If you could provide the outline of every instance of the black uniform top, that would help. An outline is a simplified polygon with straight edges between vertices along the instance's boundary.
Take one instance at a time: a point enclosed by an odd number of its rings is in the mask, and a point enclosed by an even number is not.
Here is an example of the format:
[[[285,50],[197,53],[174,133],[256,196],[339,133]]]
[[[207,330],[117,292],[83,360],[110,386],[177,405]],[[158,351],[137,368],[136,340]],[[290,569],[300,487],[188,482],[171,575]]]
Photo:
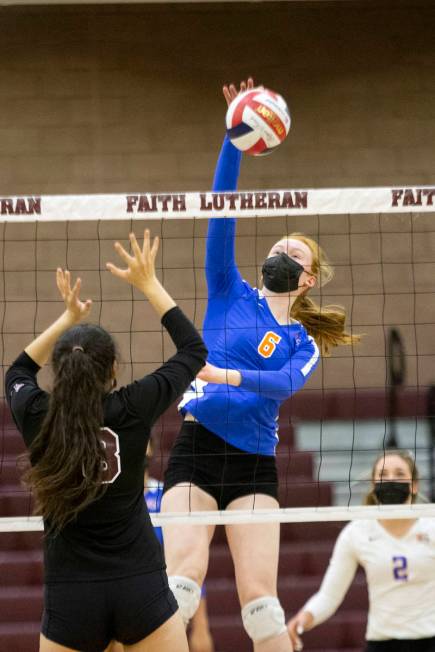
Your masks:
[[[161,547],[155,535],[143,496],[143,483],[145,454],[151,427],[156,420],[187,387],[205,363],[207,352],[200,335],[179,308],[175,307],[165,314],[162,321],[177,348],[177,353],[154,372],[104,397],[104,426],[101,437],[105,443],[109,469],[107,473],[108,488],[104,495],[89,505],[56,536],[46,534],[44,546],[45,582],[90,580],[119,578],[165,568]],[[24,351],[6,372],[6,396],[16,424],[28,447],[38,433],[47,410],[49,395],[38,387],[36,375],[40,368]]]

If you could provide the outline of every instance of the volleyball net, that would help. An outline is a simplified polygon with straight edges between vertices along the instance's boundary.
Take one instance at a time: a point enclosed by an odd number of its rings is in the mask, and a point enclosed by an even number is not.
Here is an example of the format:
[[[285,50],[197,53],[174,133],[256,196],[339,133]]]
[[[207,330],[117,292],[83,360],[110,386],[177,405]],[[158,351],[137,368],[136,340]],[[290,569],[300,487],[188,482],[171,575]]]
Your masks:
[[[124,384],[154,369],[174,352],[173,344],[143,296],[111,275],[104,266],[107,261],[118,262],[112,244],[117,240],[127,245],[131,229],[141,238],[145,227],[161,238],[156,274],[186,314],[201,328],[207,300],[204,259],[207,218],[237,216],[236,261],[243,277],[254,287],[259,284],[261,265],[272,245],[284,235],[299,231],[319,242],[335,267],[335,278],[326,286],[314,289],[310,295],[321,305],[338,304],[346,309],[348,330],[364,335],[358,346],[340,347],[324,358],[306,386],[283,405],[278,422],[280,439],[277,451],[281,509],[268,511],[254,509],[243,512],[167,514],[152,517],[157,522],[228,524],[232,523],[336,521],[358,518],[400,518],[435,515],[435,505],[429,502],[412,505],[361,507],[362,496],[371,488],[371,467],[375,458],[392,445],[411,450],[420,472],[420,493],[430,499],[433,494],[433,419],[428,398],[435,379],[435,206],[435,188],[429,187],[368,188],[150,194],[0,197],[0,254],[1,358],[2,366],[0,442],[0,531],[41,529],[40,518],[32,516],[31,494],[20,485],[17,456],[25,450],[5,404],[3,380],[7,367],[34,336],[46,328],[63,310],[55,282],[55,268],[63,266],[82,279],[82,296],[94,300],[91,320],[99,323],[115,336],[121,355],[118,384]],[[154,456],[149,474],[161,480],[181,419],[174,406],[153,428]],[[43,388],[50,388],[50,370],[44,367],[38,378]],[[392,329],[399,336],[400,348],[390,348]],[[400,383],[393,370],[400,360]]]

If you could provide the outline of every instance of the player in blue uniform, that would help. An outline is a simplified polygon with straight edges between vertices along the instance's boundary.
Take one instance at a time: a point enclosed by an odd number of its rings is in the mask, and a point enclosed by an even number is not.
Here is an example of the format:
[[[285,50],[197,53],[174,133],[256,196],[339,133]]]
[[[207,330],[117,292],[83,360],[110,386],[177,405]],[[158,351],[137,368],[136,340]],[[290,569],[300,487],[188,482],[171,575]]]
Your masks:
[[[208,288],[208,301],[203,333],[209,352],[208,363],[179,404],[185,421],[173,449],[166,474],[162,510],[170,512],[196,510],[278,508],[278,484],[274,453],[278,442],[277,421],[280,404],[303,386],[319,363],[319,349],[326,353],[331,346],[352,341],[352,337],[344,331],[344,312],[335,308],[318,308],[306,295],[311,288],[332,278],[332,270],[324,254],[315,242],[301,235],[285,236],[273,246],[263,265],[263,289],[252,288],[241,276],[235,261],[234,243],[236,220],[228,218],[209,220],[205,265]],[[233,525],[225,527],[233,559],[244,627],[253,641],[255,652],[290,652],[291,644],[285,625],[284,613],[277,597],[277,571],[279,551],[279,523],[267,525]],[[193,616],[199,602],[200,590],[208,565],[208,549],[214,530],[213,526],[177,526],[164,526],[165,551],[170,585],[177,599],[185,624]],[[226,137],[218,162],[213,185],[213,191],[231,191],[237,188],[241,154]],[[237,95],[236,87],[224,87],[224,95],[228,103]],[[241,83],[241,91],[253,86],[253,82]]]
[[[189,646],[189,652],[213,652],[214,646],[210,631],[207,607],[205,584],[201,586],[201,598],[199,606],[191,621],[188,634]],[[149,514],[161,512],[161,502],[163,494],[163,483],[155,478],[150,476],[148,472],[149,464],[153,455],[153,444],[150,438],[147,450],[147,459],[144,480],[144,496]],[[163,535],[161,526],[155,526],[154,531],[162,546],[163,544]]]

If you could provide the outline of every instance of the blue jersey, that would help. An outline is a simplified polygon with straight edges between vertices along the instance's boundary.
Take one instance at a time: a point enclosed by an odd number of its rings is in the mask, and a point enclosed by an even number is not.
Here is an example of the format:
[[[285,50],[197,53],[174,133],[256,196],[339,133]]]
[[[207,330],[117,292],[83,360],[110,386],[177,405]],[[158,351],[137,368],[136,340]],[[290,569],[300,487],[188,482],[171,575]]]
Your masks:
[[[149,513],[159,513],[161,509],[161,502],[163,494],[163,483],[153,478],[148,478],[144,493],[144,496]],[[159,526],[154,526],[154,531],[160,543],[163,545],[163,539],[162,528]]]
[[[319,351],[315,342],[298,321],[283,326],[277,322],[260,290],[251,287],[241,276],[236,264],[234,248],[236,220],[232,218],[209,219],[205,265],[208,290],[208,302],[203,328],[203,336],[209,352],[208,361],[217,367],[236,369],[242,374],[240,387],[207,383],[197,379],[191,385],[179,406],[182,411],[191,413],[203,426],[245,452],[273,455],[278,441],[277,422],[280,404],[303,386],[318,363]],[[213,185],[214,192],[236,190],[241,154],[226,137],[218,162]]]

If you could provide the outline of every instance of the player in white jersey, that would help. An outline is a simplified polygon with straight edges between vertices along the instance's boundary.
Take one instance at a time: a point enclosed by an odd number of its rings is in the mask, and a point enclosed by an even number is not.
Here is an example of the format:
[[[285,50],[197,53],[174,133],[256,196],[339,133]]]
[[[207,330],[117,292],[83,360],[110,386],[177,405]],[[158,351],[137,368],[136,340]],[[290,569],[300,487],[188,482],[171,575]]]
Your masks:
[[[288,630],[296,649],[302,649],[301,634],[323,622],[333,615],[343,600],[359,564],[363,567],[367,579],[369,598],[369,609],[366,636],[367,643],[366,652],[435,652],[435,519],[420,518],[415,519],[381,520],[359,520],[349,523],[341,532],[336,542],[329,566],[319,590],[288,623]],[[372,488],[365,500],[365,504],[404,504],[414,502],[418,492],[418,472],[412,454],[391,449],[379,456],[375,462],[372,471]]]

